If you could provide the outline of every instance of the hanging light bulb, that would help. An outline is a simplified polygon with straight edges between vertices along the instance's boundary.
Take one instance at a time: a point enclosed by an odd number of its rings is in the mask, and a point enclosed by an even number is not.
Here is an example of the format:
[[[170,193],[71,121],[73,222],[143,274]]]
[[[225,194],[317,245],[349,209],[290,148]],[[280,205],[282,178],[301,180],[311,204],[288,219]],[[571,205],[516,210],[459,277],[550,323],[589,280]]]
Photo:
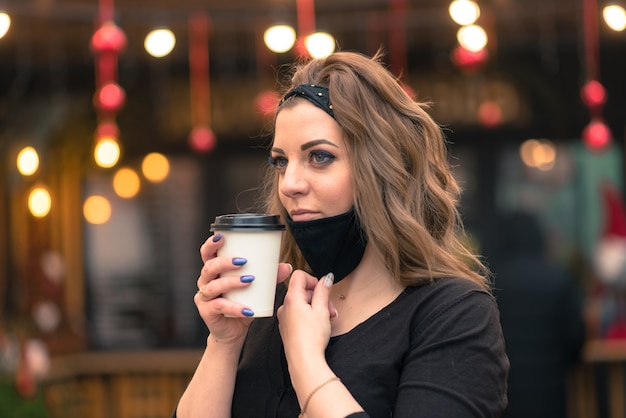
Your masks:
[[[317,59],[326,57],[333,53],[335,49],[335,40],[333,36],[327,33],[323,32],[316,32],[306,37],[305,42],[305,46],[308,52],[313,58]]]
[[[102,196],[94,195],[87,198],[83,206],[83,215],[88,223],[96,225],[100,225],[106,223],[110,219],[112,211],[110,201]]]
[[[614,4],[610,4],[603,8],[603,18],[605,22],[612,30],[621,32],[626,29],[626,10],[622,6]]]
[[[164,57],[171,53],[176,43],[176,38],[173,32],[165,27],[160,29],[156,29],[150,32],[145,38],[144,45],[145,50],[152,56],[158,58]]]
[[[24,176],[29,176],[33,174],[38,170],[39,164],[39,157],[37,151],[31,146],[27,146],[22,149],[18,154],[17,159],[17,168],[20,174]]]
[[[486,46],[488,39],[487,35],[485,31],[481,26],[477,25],[468,25],[460,28],[457,33],[457,39],[460,45],[464,48],[472,52],[476,52],[482,50]]]
[[[120,148],[118,143],[116,139],[111,137],[104,137],[99,139],[94,149],[94,156],[96,164],[101,167],[105,168],[109,168],[115,166],[118,161],[120,157]]]
[[[0,39],[4,37],[10,28],[11,22],[10,16],[5,12],[0,12]]]
[[[474,1],[470,0],[455,0],[450,3],[449,8],[449,13],[453,21],[458,24],[463,26],[468,25],[474,24],[480,16],[480,9],[478,5]]]
[[[113,181],[113,189],[117,195],[123,198],[131,198],[137,195],[140,189],[140,181],[139,177],[135,171],[129,168],[120,168],[114,176]]]
[[[154,152],[145,156],[142,162],[141,169],[142,167],[142,172],[146,179],[154,183],[158,183],[164,180],[168,176],[170,167],[168,159],[162,154]]]
[[[40,218],[45,217],[49,212],[51,208],[51,198],[49,193],[47,189],[43,187],[34,187],[30,193],[28,199],[28,206],[29,210],[33,216]]]
[[[275,25],[268,28],[264,33],[263,37],[265,45],[272,51],[278,53],[283,53],[289,51],[295,43],[296,39],[296,33],[294,28],[288,25]]]

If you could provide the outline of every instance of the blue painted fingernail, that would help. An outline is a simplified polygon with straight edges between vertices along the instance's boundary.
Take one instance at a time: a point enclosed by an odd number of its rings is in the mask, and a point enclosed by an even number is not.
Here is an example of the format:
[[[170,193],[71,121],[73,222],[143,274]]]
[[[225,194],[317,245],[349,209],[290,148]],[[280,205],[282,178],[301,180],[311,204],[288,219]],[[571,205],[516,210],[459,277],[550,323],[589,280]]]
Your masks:
[[[250,317],[254,315],[254,312],[251,310],[247,308],[243,308],[242,310],[242,314],[245,316],[246,316]]]
[[[240,281],[243,283],[248,283],[252,282],[255,278],[254,276],[250,275],[245,275],[240,277]]]
[[[223,236],[221,233],[217,233],[219,234],[214,235],[212,239],[213,242],[217,242],[221,240]]]
[[[232,259],[232,261],[233,265],[240,266],[246,264],[247,260],[248,259],[236,257]]]

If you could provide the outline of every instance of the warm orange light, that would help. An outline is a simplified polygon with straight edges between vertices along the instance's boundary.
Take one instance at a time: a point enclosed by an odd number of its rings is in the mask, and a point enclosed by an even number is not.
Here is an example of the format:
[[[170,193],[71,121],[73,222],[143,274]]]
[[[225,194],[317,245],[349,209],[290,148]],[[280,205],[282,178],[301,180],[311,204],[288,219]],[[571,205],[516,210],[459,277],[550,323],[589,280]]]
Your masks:
[[[520,147],[520,156],[523,162],[526,166],[535,168],[542,171],[548,171],[555,167],[556,159],[556,149],[554,145],[551,141],[544,139],[541,140],[533,139],[525,140]]]
[[[120,168],[115,175],[113,179],[113,188],[117,195],[123,198],[131,198],[137,195],[140,189],[140,181],[139,177],[135,171],[129,168]]]
[[[27,146],[22,149],[18,154],[17,159],[17,168],[21,175],[25,176],[29,176],[33,174],[38,170],[39,164],[39,157],[37,151],[31,146]]]
[[[120,157],[120,148],[118,142],[113,138],[108,138],[106,137],[99,140],[96,145],[94,151],[94,157],[97,165],[104,168],[108,168],[112,167],[116,165]]]
[[[30,193],[28,199],[28,206],[29,210],[33,216],[41,218],[46,216],[49,212],[51,208],[51,198],[48,190],[42,187],[35,187]]]
[[[87,198],[83,206],[83,213],[85,218],[89,223],[97,225],[104,224],[110,219],[112,211],[110,201],[102,196],[94,195]]]
[[[168,176],[170,167],[168,159],[163,155],[159,153],[151,153],[146,155],[142,163],[142,172],[146,179],[152,182],[157,183],[162,181]]]

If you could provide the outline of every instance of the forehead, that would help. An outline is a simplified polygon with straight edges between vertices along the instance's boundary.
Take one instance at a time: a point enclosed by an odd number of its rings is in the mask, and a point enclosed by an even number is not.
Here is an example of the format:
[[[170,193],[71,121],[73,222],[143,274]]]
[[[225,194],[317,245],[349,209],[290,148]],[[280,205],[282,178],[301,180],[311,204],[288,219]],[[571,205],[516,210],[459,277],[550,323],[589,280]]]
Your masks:
[[[320,139],[326,139],[336,141],[343,141],[343,130],[336,120],[324,111],[306,100],[302,99],[293,99],[288,105],[280,108],[276,117],[275,128],[274,143],[289,141],[290,142],[298,142],[303,140]]]

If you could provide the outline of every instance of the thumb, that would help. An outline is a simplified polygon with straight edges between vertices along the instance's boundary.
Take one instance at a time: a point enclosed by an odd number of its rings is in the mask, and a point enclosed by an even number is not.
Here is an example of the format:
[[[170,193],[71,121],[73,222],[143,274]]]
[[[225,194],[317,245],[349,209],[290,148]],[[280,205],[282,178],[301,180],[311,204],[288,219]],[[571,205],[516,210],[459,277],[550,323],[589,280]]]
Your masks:
[[[321,278],[317,284],[314,290],[311,302],[311,306],[314,308],[320,307],[324,307],[324,309],[328,309],[331,289],[334,282],[334,274],[331,272]]]

